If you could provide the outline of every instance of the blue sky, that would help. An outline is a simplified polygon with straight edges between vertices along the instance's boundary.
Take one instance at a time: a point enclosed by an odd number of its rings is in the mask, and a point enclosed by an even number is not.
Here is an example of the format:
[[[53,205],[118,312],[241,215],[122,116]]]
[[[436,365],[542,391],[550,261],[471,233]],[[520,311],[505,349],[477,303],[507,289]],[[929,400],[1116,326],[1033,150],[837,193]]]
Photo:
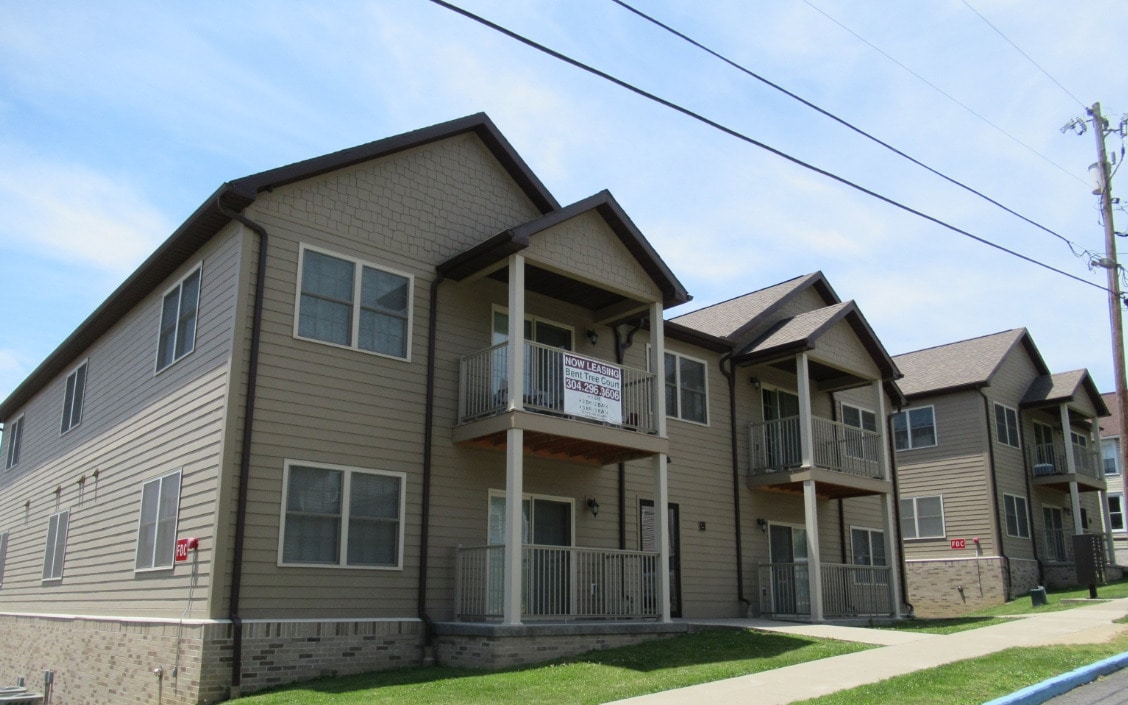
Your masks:
[[[872,199],[543,55],[424,0],[319,3],[189,3],[0,3],[0,386],[2,399],[223,181],[484,110],[563,204],[608,188],[696,298],[683,312],[820,269],[844,299],[854,299],[893,355],[1025,325],[1055,372],[1088,367],[1102,391],[1113,388],[1107,302],[1102,292],[1010,257]],[[1068,89],[1062,90],[960,0],[788,0],[784,2],[655,0],[645,10],[729,57],[1092,251],[1103,251],[1103,232],[1086,173],[1095,153],[1093,135],[1062,134],[1059,128],[1098,99],[1115,123],[1128,108],[1128,76],[1118,55],[1120,4],[1111,0],[970,0],[973,6]],[[1102,285],[1105,279],[1057,239],[903,161],[629,13],[609,0],[459,0],[461,6],[779,149],[984,237]]]

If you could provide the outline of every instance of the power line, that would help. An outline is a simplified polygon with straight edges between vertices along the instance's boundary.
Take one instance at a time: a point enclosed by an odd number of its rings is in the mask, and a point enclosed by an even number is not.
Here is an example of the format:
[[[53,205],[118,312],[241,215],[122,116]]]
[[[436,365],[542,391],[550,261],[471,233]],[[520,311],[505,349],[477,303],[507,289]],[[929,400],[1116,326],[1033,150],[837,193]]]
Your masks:
[[[1106,288],[1060,269],[976,235],[821,168],[813,165],[693,111],[546,46],[444,0],[429,0],[433,3],[465,17],[554,58],[603,79],[640,96],[684,115],[737,139],[762,149],[796,165],[823,176],[914,215],[980,243],[1081,283],[1108,292]]]
[[[1084,184],[1086,182],[1082,179],[1017,138],[976,111],[893,57],[853,30],[808,0],[803,0],[806,4],[892,62],[951,101],[1033,154],[1037,156],[1072,178]]]
[[[1090,254],[1078,245],[1059,233],[1021,214],[970,186],[933,168],[873,135],[787,89],[760,75],[657,19],[632,6],[623,0],[610,0],[616,4],[639,16],[753,78],[795,100],[933,174],[977,196],[1028,223],[1063,241],[1075,256]]]
[[[1083,109],[1087,108],[1080,99],[1067,89],[1050,74],[1029,55],[966,0],[962,0],[963,4],[967,7],[1000,36],[1064,92],[1080,105]]]

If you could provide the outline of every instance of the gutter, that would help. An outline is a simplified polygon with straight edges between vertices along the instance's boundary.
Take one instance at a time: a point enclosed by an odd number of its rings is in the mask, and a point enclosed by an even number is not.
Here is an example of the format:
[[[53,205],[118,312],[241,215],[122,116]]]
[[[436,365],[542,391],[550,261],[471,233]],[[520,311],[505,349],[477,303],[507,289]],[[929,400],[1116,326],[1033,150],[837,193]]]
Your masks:
[[[230,184],[225,184],[215,199],[217,209],[227,217],[240,223],[258,234],[260,243],[255,286],[255,300],[253,312],[246,391],[246,404],[240,456],[240,466],[234,546],[233,566],[229,600],[230,619],[233,627],[233,638],[231,676],[231,697],[238,697],[241,681],[243,624],[239,611],[243,555],[246,531],[246,521],[251,454],[263,309],[263,304],[269,237],[264,227],[239,213],[228,209],[222,202],[224,195],[234,190]]]
[[[423,450],[423,478],[420,538],[420,563],[417,594],[417,609],[419,618],[423,621],[425,629],[424,648],[433,646],[434,624],[426,610],[426,600],[428,577],[430,507],[433,458],[432,450],[433,438],[435,377],[437,326],[438,292],[440,286],[445,280],[443,273],[438,272],[430,287],[428,334],[428,351],[426,367],[426,387]]]
[[[730,436],[733,483],[733,506],[734,510],[737,593],[738,600],[743,604],[745,613],[751,606],[751,602],[745,597],[742,540],[742,525],[740,507],[740,477],[737,450],[738,437],[737,433],[736,394],[736,376],[732,350],[724,354],[719,362],[720,371],[728,380],[729,394]]]

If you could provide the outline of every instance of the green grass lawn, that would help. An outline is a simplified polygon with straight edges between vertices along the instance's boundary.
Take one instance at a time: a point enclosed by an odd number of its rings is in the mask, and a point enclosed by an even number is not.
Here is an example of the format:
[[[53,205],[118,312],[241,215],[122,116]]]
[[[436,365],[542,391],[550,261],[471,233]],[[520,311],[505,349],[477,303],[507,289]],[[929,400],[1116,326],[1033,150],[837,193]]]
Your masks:
[[[743,675],[872,648],[861,644],[737,630],[712,630],[634,646],[595,652],[558,662],[498,672],[440,667],[419,667],[307,682],[236,700],[241,705],[286,705],[290,704],[377,705],[384,703],[400,705],[476,705],[593,704]]]

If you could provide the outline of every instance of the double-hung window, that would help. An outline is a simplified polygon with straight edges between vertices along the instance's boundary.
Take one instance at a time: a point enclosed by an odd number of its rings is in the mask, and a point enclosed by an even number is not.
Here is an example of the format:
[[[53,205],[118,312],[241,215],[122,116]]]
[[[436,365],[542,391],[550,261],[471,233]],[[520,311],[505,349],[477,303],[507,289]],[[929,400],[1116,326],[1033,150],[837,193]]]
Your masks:
[[[1006,530],[1008,536],[1020,538],[1030,538],[1028,504],[1025,497],[1008,494],[1004,494],[1004,507]]]
[[[337,567],[402,568],[404,497],[405,474],[309,463],[286,462],[283,492],[283,515],[278,564]]]
[[[896,450],[907,450],[938,445],[933,406],[904,410],[893,416],[893,427]]]
[[[145,482],[142,486],[142,496],[135,565],[135,570],[144,570],[173,567],[175,549],[179,502],[182,473],[178,470]]]
[[[1102,456],[1104,472],[1105,476],[1114,476],[1120,474],[1119,439],[1102,439],[1101,444]]]
[[[295,331],[297,337],[403,359],[409,359],[413,280],[411,276],[350,258],[329,254],[303,245],[301,249],[301,258]]]
[[[6,443],[5,462],[4,466],[6,470],[15,466],[19,461],[22,442],[22,437],[24,422],[24,417],[21,415],[7,425],[5,429],[3,439]]]
[[[994,403],[994,408],[997,442],[1016,448],[1020,446],[1019,440],[1018,419],[1017,410],[998,403]]]
[[[887,562],[884,540],[884,532],[877,530],[858,528],[851,528],[852,561],[853,565],[864,566],[886,566]]]
[[[44,581],[61,579],[62,577],[67,534],[69,523],[69,511],[62,511],[51,516],[49,522],[42,577]]]
[[[69,374],[66,380],[61,427],[61,433],[65,433],[79,424],[82,418],[85,386],[88,364],[85,360],[81,365]]]
[[[846,432],[844,447],[846,454],[850,457],[872,461],[876,461],[878,456],[878,437],[874,435],[867,435],[864,431],[876,434],[877,428],[876,414],[871,411],[852,406],[844,403],[842,407],[842,423],[849,427]],[[860,429],[861,433],[851,429]]]
[[[936,495],[905,498],[900,501],[902,536],[906,539],[943,538],[945,533],[942,496]]]
[[[158,372],[192,352],[194,348],[200,292],[201,268],[197,267],[167,292],[163,297],[156,366]]]
[[[705,362],[673,353],[665,353],[665,364],[666,412],[667,416],[704,424],[708,423],[707,410],[707,372]]]
[[[1117,531],[1125,531],[1125,513],[1123,493],[1109,493],[1107,497],[1110,522],[1110,529]]]

